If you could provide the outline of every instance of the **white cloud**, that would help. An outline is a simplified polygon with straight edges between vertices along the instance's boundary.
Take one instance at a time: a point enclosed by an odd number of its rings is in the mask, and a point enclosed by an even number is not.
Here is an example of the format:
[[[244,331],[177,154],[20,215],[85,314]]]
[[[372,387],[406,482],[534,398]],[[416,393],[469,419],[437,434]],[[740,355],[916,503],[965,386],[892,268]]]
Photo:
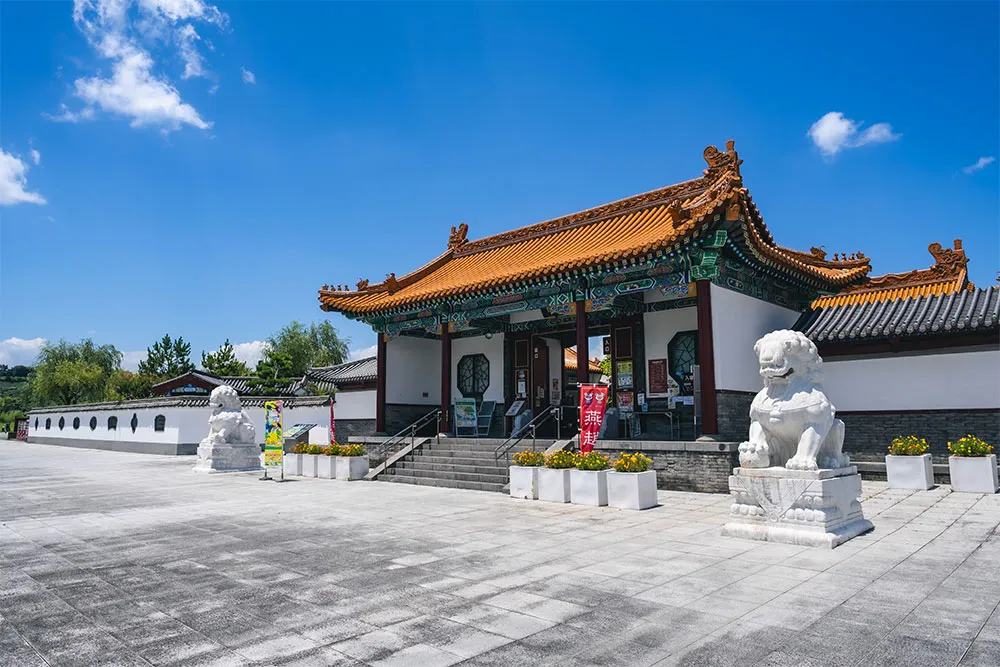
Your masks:
[[[249,84],[256,84],[256,79],[254,73],[246,69],[241,67],[241,71],[242,77],[243,82]]]
[[[0,341],[0,363],[10,366],[19,365],[33,365],[39,351],[46,341],[46,339],[40,337],[32,339],[21,339],[16,337],[12,337],[5,340]]]
[[[975,163],[964,168],[963,171],[967,174],[971,174],[979,171],[983,169],[996,161],[996,156],[989,156],[987,157],[980,157]]]
[[[185,125],[203,129],[211,128],[212,123],[205,120],[193,106],[183,101],[179,92],[166,75],[159,73],[151,49],[166,44],[175,46],[184,65],[183,78],[204,77],[208,72],[198,47],[202,39],[195,29],[193,22],[209,23],[224,30],[228,25],[228,16],[200,0],[74,0],[73,21],[100,57],[111,61],[111,76],[102,74],[75,79],[71,93],[85,104],[81,109],[72,109],[63,103],[59,114],[43,114],[53,121],[77,122],[94,118],[98,110],[128,119],[133,127],[158,126],[165,131],[176,130]]]
[[[844,149],[860,147],[869,144],[883,143],[900,139],[902,135],[894,133],[890,124],[886,123],[878,123],[861,130],[864,121],[855,121],[845,117],[842,112],[828,112],[813,124],[807,133],[809,137],[827,158],[831,158]]]
[[[238,360],[242,361],[252,369],[256,367],[268,345],[266,341],[260,341],[255,341],[240,343],[233,345],[235,355]]]
[[[139,363],[146,360],[148,354],[147,350],[140,350],[138,351],[126,351],[122,352],[123,357],[121,364],[122,369],[127,371],[134,372],[138,370]]]
[[[349,352],[348,359],[352,361],[369,357],[376,356],[377,352],[377,345],[372,345],[372,346],[364,348],[352,350]]]
[[[26,174],[30,167],[23,161],[15,155],[7,153],[0,149],[0,205],[12,205],[20,203],[46,204],[46,199],[37,193],[26,191],[27,184]]]
[[[35,149],[31,149],[30,154],[33,162],[36,166],[40,164],[41,158],[40,152]]]

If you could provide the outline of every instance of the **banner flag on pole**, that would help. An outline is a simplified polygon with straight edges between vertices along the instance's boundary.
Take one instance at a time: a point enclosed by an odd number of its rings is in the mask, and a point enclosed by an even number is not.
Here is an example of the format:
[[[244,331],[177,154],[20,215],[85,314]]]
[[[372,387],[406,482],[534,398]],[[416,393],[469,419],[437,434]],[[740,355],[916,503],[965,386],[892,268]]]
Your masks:
[[[265,443],[264,460],[265,466],[282,466],[283,449],[282,415],[283,401],[266,401],[264,405],[265,411]]]
[[[603,422],[609,388],[605,385],[591,384],[581,384],[579,393],[580,397],[580,452],[585,454],[593,450]]]
[[[335,432],[334,402],[334,397],[330,397],[330,423],[329,430],[330,438],[330,444],[336,443]]]

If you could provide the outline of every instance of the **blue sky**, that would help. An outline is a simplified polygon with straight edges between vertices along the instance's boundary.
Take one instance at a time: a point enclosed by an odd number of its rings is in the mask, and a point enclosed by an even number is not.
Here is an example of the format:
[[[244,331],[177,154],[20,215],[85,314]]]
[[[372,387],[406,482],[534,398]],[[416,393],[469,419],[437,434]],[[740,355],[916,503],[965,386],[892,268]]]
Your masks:
[[[989,286],[1000,267],[998,211],[998,7],[997,3],[499,4],[204,3],[200,0],[123,1],[90,0],[76,3],[0,3],[0,203],[0,364],[29,361],[41,339],[94,337],[129,353],[129,363],[164,332],[190,340],[196,356],[227,338],[247,350],[289,320],[318,321],[317,287],[408,272],[444,250],[450,227],[465,221],[473,239],[701,175],[703,147],[735,138],[746,182],[778,243],[802,249],[821,244],[831,253],[862,251],[872,258],[875,274],[930,266],[929,243],[964,238],[973,281]],[[376,339],[367,326],[332,315],[332,321],[360,351]]]

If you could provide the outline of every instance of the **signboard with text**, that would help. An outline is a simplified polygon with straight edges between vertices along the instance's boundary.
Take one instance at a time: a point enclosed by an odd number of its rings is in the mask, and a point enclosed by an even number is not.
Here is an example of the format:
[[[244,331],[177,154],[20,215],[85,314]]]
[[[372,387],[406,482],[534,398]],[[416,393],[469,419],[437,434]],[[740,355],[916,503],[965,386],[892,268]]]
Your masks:
[[[265,439],[264,462],[265,466],[282,466],[283,450],[282,414],[283,401],[265,401],[265,421],[264,425]]]
[[[585,454],[593,450],[603,422],[608,394],[608,387],[604,385],[586,384],[580,384],[580,452]]]

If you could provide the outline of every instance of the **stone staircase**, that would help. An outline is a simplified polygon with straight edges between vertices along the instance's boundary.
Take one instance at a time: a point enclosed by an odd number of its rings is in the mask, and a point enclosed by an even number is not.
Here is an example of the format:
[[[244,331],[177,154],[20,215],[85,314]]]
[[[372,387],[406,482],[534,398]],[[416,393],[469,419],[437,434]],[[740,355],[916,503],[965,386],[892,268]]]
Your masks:
[[[502,492],[509,482],[508,459],[503,455],[499,460],[495,460],[495,449],[502,443],[503,439],[486,439],[448,438],[441,437],[439,444],[433,439],[396,462],[375,478],[376,480],[430,486]],[[551,440],[538,440],[537,449],[543,451],[552,444]],[[529,440],[520,444],[511,452],[532,448]]]

